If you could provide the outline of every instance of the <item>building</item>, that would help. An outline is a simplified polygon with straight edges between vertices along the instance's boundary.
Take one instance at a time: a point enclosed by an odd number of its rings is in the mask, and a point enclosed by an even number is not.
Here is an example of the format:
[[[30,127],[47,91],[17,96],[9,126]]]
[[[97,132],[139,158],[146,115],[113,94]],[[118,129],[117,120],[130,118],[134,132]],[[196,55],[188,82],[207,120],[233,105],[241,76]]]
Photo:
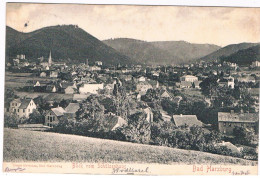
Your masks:
[[[82,94],[88,94],[86,93],[94,94],[98,94],[98,90],[102,89],[101,90],[104,88],[103,82],[102,84],[83,84],[83,86],[79,88],[79,93]]]
[[[53,108],[46,113],[45,118],[45,123],[44,123],[46,126],[53,127],[53,126],[58,124],[61,118],[64,115],[65,111],[62,107],[56,107],[58,108]]]
[[[172,116],[173,122],[175,125],[175,126],[179,127],[186,126],[192,127],[190,126],[197,126],[202,127],[203,123],[202,122],[198,120],[196,115],[184,115],[180,114],[182,115],[174,115]]]
[[[47,85],[46,88],[46,92],[50,92],[54,93],[57,92],[57,87],[55,85],[49,84],[51,85]]]
[[[259,122],[259,117],[258,113],[234,113],[234,111],[230,111],[232,112],[218,112],[218,121],[219,131],[223,134],[227,135],[228,136],[232,136],[233,134],[233,129],[236,127],[243,127],[253,129],[255,130],[258,120]]]
[[[148,107],[142,110],[145,112],[146,116],[146,118],[147,122],[152,123],[153,121],[153,113],[150,107]]]
[[[181,77],[180,76],[180,81],[184,81],[191,82],[198,81],[198,77],[191,75],[185,75]]]
[[[46,77],[47,76],[46,72],[41,72],[40,75],[40,77]]]
[[[253,63],[252,61],[251,67],[253,68],[260,67],[260,62],[258,61],[254,61]]]
[[[90,66],[89,69],[89,71],[100,71],[101,69],[101,67],[97,66]]]
[[[22,99],[18,98],[20,99],[15,99],[10,102],[9,108],[6,109],[6,112],[10,112],[15,113],[19,118],[26,117],[24,118],[29,118],[29,116],[37,107],[33,100],[31,99]]]
[[[76,113],[79,109],[80,107],[79,103],[69,103],[69,104],[65,109],[64,116],[69,119],[74,119],[76,117]]]
[[[53,64],[52,63],[51,51],[50,52],[48,60],[48,65],[49,67]]]
[[[58,72],[56,71],[51,71],[50,73],[50,77],[53,78],[57,78],[58,76]]]
[[[77,89],[76,88],[72,86],[69,86],[65,89],[64,90],[65,94],[72,94],[77,93]]]
[[[249,82],[255,83],[256,81],[254,77],[250,75],[246,75],[248,76],[244,76],[237,78],[238,82],[240,82],[251,83]]]
[[[124,126],[125,125],[127,125],[127,121],[121,117],[119,116],[114,115],[114,114],[111,113],[106,115],[105,116],[106,121],[105,126],[108,130],[109,131],[113,131]]]
[[[140,82],[136,84],[136,91],[142,95],[145,95],[148,89],[152,89],[153,88],[152,85],[147,82]]]
[[[231,77],[223,77],[223,78],[218,80],[218,85],[221,87],[228,87],[234,89],[235,82],[234,84],[234,78],[230,76]]]
[[[95,65],[98,66],[102,66],[102,61],[95,61]]]

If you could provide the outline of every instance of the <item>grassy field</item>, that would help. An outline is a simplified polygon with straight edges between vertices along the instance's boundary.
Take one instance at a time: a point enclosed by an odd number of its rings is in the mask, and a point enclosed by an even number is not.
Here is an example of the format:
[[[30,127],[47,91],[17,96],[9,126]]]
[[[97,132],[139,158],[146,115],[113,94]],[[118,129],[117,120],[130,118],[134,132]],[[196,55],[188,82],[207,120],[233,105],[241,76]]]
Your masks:
[[[86,137],[80,136],[60,134],[55,133],[37,132],[23,130],[9,129],[4,129],[4,161],[38,161],[61,162],[67,161],[68,162],[74,161],[87,162],[101,162],[118,163],[122,162],[135,163],[149,163],[172,164],[229,164],[252,165],[257,165],[257,162],[250,161],[226,156],[222,156],[206,153],[171,148],[146,145],[123,142]]]

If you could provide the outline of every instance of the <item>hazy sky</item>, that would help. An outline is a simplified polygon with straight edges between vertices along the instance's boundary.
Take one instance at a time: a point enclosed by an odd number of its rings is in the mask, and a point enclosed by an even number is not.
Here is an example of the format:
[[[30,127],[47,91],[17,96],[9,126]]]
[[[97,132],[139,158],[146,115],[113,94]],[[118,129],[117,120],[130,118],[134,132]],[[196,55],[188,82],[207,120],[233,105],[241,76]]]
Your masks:
[[[242,8],[202,7],[187,7],[165,6],[144,6],[110,5],[87,5],[65,4],[41,4],[7,3],[7,9],[6,24],[11,27],[19,31],[28,32],[47,26],[67,24],[76,24],[92,35],[101,40],[112,38],[117,38],[121,37],[132,38],[149,41],[159,41],[182,40],[194,43],[205,43],[216,44],[222,46],[229,44],[244,42],[260,42],[260,8]],[[27,23],[28,27],[24,27],[25,23]]]

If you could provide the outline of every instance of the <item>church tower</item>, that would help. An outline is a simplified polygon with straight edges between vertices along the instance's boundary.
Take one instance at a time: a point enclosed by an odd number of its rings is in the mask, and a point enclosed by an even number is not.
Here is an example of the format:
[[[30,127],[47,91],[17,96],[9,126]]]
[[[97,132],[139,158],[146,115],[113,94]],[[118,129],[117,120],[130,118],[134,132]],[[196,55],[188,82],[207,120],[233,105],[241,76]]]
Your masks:
[[[52,64],[52,62],[51,51],[50,52],[48,61],[48,65],[51,66]]]

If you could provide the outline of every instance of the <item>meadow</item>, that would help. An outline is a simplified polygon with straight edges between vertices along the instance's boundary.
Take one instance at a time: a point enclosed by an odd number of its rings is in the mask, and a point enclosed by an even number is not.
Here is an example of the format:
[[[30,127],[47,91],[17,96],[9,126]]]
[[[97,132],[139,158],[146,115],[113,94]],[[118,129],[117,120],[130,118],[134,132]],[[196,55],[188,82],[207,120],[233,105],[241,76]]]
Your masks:
[[[148,163],[171,164],[207,164],[252,165],[257,165],[257,161],[251,161],[227,156],[223,156],[207,153],[196,151],[192,151],[172,148],[138,144],[132,143],[109,140],[86,137],[73,135],[69,135],[54,133],[41,132],[4,128],[4,161],[12,162],[31,161],[65,162],[99,162],[120,163],[124,162],[131,163]]]

